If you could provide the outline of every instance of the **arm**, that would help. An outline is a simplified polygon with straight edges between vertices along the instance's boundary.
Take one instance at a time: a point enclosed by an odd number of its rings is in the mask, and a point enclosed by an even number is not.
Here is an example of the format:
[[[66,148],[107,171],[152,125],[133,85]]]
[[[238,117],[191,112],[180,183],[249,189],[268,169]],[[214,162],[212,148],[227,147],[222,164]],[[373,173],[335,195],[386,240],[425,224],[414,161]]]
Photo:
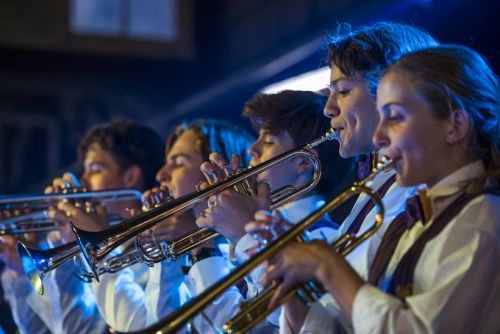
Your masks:
[[[138,281],[139,277],[136,271],[141,269],[142,263],[138,265],[126,268],[115,274],[105,274],[101,276],[101,281],[91,283],[96,299],[97,305],[102,316],[109,325],[119,331],[130,331],[144,328],[146,325],[146,309],[144,305],[144,297],[145,299],[144,287]]]
[[[437,332],[499,332],[498,316],[500,289],[498,260],[500,256],[500,248],[498,242],[500,235],[500,214],[498,210],[500,203],[500,197],[489,195],[476,198],[435,238],[427,244],[416,267],[412,295],[403,301],[365,284],[354,300],[352,320],[355,330],[366,331],[368,324],[372,331],[393,333],[404,331]],[[364,323],[359,323],[360,318],[364,318]],[[370,303],[365,303],[369,299]]]
[[[186,263],[186,257],[184,256],[174,261],[167,260],[157,264],[153,267],[149,269],[149,275],[145,291],[145,305],[147,312],[147,325],[155,323],[162,319],[169,313],[182,305],[189,297],[189,293],[183,282],[185,277],[182,271],[182,265]]]
[[[243,301],[243,297],[236,287],[233,287],[228,290],[210,305],[204,309],[203,316],[199,316],[194,319],[194,325],[198,331],[205,333],[216,332],[216,328],[221,328],[223,324],[227,322],[239,309],[239,305]],[[188,274],[188,280],[193,297],[196,296],[202,292],[213,287],[215,283],[230,273],[225,257],[220,255],[210,256],[203,258],[203,252],[202,256],[192,260],[194,262]]]
[[[51,301],[59,301],[60,307],[61,317],[52,322],[59,322],[63,333],[76,332],[94,333],[99,334],[105,330],[106,324],[98,310],[96,304],[96,300],[90,285],[79,280],[73,273],[74,269],[72,263],[66,263],[55,269],[54,273],[46,278],[54,280],[53,284],[58,291],[58,299],[51,299]]]
[[[6,299],[11,309],[14,320],[21,334],[24,333],[47,334],[51,332],[42,320],[31,308],[26,301],[27,296],[34,293],[26,277],[17,274],[13,271],[9,269],[5,269],[2,273],[1,277]]]

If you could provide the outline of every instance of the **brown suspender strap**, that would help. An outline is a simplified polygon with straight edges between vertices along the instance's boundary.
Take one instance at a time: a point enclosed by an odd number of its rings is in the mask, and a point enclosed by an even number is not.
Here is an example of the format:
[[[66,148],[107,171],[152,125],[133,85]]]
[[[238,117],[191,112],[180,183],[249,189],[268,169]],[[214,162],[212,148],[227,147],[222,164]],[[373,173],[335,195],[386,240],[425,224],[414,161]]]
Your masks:
[[[438,235],[447,225],[464,207],[464,206],[474,198],[484,193],[483,191],[482,193],[468,194],[463,193],[450,204],[432,223],[415,242],[402,258],[395,270],[388,287],[388,292],[403,299],[408,296],[412,295],[413,291],[413,281],[415,268],[423,250],[427,243]]]
[[[361,227],[363,222],[368,214],[374,207],[374,201],[369,200],[363,207],[359,213],[351,224],[347,229],[347,233],[351,233],[354,234],[358,233]],[[392,184],[396,181],[396,175],[392,175],[389,179],[385,181],[383,185],[376,192],[383,198]]]
[[[390,260],[403,233],[407,230],[407,226],[405,222],[406,218],[405,212],[403,211],[393,220],[385,232],[380,245],[378,248],[369,271],[368,283],[377,286],[385,271]]]

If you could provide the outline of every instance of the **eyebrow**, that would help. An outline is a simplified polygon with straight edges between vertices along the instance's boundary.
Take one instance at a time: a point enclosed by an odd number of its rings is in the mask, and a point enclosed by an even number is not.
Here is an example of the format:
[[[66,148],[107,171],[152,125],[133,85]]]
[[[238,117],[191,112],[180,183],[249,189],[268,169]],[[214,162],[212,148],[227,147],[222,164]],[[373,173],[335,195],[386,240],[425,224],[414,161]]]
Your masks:
[[[331,81],[328,85],[328,86],[333,87],[337,86],[340,82],[345,81],[351,81],[353,80],[352,77],[341,77]]]
[[[332,87],[337,85],[340,81],[344,81],[348,80],[348,78],[342,77],[339,78],[332,81],[330,81],[329,86],[333,86]]]

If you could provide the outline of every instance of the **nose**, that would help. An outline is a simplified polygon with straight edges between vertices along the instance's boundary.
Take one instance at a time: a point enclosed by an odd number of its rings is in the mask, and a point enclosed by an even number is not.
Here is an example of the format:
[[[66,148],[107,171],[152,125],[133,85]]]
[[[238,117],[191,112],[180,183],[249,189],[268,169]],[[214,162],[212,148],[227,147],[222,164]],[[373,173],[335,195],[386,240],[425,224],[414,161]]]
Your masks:
[[[261,154],[259,142],[258,140],[252,144],[248,150],[248,152],[250,156],[253,161],[258,158]]]
[[[161,184],[168,182],[171,179],[170,170],[167,165],[168,164],[164,164],[157,173],[156,176],[156,180]]]
[[[336,103],[335,99],[333,95],[334,94],[330,94],[327,101],[323,112],[325,116],[331,119],[331,118],[338,117],[340,114],[340,109]]]
[[[390,144],[390,140],[388,135],[387,134],[386,129],[382,121],[381,120],[378,124],[373,136],[372,140],[375,145],[380,148],[387,148]]]

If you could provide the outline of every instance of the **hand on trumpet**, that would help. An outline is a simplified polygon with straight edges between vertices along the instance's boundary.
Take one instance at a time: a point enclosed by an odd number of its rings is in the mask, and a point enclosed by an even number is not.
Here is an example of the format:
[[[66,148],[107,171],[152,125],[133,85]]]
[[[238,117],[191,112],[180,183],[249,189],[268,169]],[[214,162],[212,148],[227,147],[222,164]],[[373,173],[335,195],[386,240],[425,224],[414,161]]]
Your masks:
[[[292,243],[268,260],[266,264],[266,271],[261,283],[264,287],[274,282],[278,282],[279,286],[275,294],[269,304],[269,308],[275,308],[279,300],[289,291],[298,285],[313,281],[317,282],[327,291],[331,293],[343,311],[350,317],[352,310],[352,304],[357,293],[365,282],[353,269],[343,256],[336,252],[324,241],[317,240],[307,243]]]
[[[171,200],[172,198],[169,190],[166,186],[162,186],[153,188],[144,192],[142,196],[142,211],[145,212],[151,210],[159,205]]]
[[[154,226],[152,229],[157,238],[163,240],[170,241],[192,231],[196,228],[194,213],[190,210],[184,213],[179,214],[169,219]],[[162,185],[162,186],[153,188],[143,193],[142,199],[143,203],[143,211],[147,211],[155,207],[172,199],[168,188]],[[146,243],[150,237],[148,232],[146,232],[141,235],[141,240]]]
[[[69,222],[72,222],[76,227],[90,231],[99,231],[105,229],[108,225],[108,217],[106,209],[101,205],[93,203],[82,203],[77,201],[73,202],[67,201],[61,201],[54,207],[50,208],[48,213],[49,217],[55,219],[66,222],[60,232],[60,238],[64,243],[74,240],[73,232],[71,230]],[[54,179],[51,186],[48,186],[45,190],[45,194],[54,193],[58,193],[72,191],[78,191],[81,185],[76,176],[71,173],[65,173],[62,177]]]
[[[252,256],[267,246],[272,241],[287,230],[292,224],[285,219],[281,211],[277,210],[270,211],[266,210],[258,210],[254,216],[254,220],[246,224],[245,231],[250,234],[256,240],[257,244],[253,247],[246,250],[247,256]]]
[[[245,224],[253,219],[254,214],[257,210],[270,208],[270,189],[267,183],[262,182],[257,185],[257,194],[251,197],[245,194],[240,193],[233,189],[226,189],[214,196],[208,199],[208,208],[204,210],[196,220],[196,224],[200,227],[210,228],[227,237],[232,243],[236,244],[245,233]],[[210,154],[210,162],[206,162],[202,164],[201,169],[210,184],[216,183],[221,175],[226,175],[226,173],[234,173],[239,167],[239,158],[233,155],[231,165],[228,165],[222,157],[216,153]],[[201,185],[202,190],[207,183]]]

